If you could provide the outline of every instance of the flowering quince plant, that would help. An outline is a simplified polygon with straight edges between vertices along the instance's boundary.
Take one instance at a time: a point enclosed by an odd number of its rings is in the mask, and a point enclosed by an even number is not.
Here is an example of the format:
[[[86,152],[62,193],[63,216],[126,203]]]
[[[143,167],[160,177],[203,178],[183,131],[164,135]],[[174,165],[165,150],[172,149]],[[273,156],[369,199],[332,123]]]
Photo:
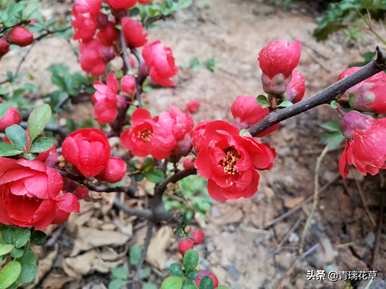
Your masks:
[[[169,269],[171,275],[162,282],[161,289],[203,289],[224,288],[212,272],[199,269],[199,255],[193,248],[204,243],[205,235],[202,230],[192,230],[187,237],[185,228],[192,223],[196,213],[206,213],[210,204],[203,191],[208,193],[212,200],[222,202],[252,197],[258,192],[261,174],[274,166],[276,154],[274,148],[261,138],[279,131],[279,122],[319,105],[336,101],[344,140],[344,147],[339,162],[341,176],[347,177],[351,166],[363,174],[375,175],[385,168],[386,149],[383,143],[386,136],[386,120],[378,115],[386,113],[385,96],[386,88],[385,59],[379,50],[377,59],[363,67],[350,68],[339,75],[340,82],[312,97],[305,98],[305,79],[299,68],[302,44],[298,41],[276,40],[269,42],[257,55],[264,94],[238,96],[230,106],[232,119],[206,119],[196,122],[195,118],[201,104],[198,100],[191,100],[182,109],[173,105],[160,112],[154,112],[143,98],[145,86],[172,87],[178,84],[178,70],[172,49],[158,39],[151,39],[148,28],[158,18],[175,12],[168,2],[154,3],[150,0],[75,0],[72,9],[72,38],[79,43],[79,63],[86,76],[80,73],[71,73],[62,65],[50,67],[53,82],[60,90],[43,97],[39,105],[23,102],[8,95],[2,96],[0,104],[0,253],[0,288],[15,288],[34,281],[34,276],[22,274],[27,270],[36,270],[37,258],[32,254],[31,243],[44,244],[43,232],[51,225],[62,224],[71,214],[81,211],[80,200],[88,197],[90,191],[134,194],[143,178],[154,184],[152,194],[147,195],[149,206],[145,208],[129,208],[117,198],[113,208],[147,220],[151,232],[154,223],[172,223],[185,235],[178,245],[183,264],[172,264]],[[56,32],[45,27],[36,38],[31,27],[42,25],[41,17],[34,14],[29,17],[17,15],[0,27],[0,58],[14,45],[22,47]],[[93,121],[85,124],[56,122],[66,110],[81,102],[92,103]],[[28,5],[23,0],[13,5]],[[110,62],[114,59],[121,59],[117,65]],[[3,84],[14,80],[8,78]]]

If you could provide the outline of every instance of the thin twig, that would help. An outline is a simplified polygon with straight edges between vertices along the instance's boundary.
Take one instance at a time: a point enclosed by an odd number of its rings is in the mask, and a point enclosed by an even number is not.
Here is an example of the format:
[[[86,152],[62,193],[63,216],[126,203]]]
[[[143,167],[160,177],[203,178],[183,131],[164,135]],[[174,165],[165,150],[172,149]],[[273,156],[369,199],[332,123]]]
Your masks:
[[[364,195],[364,193],[360,184],[358,180],[356,179],[355,178],[355,182],[361,201],[363,206],[366,213],[370,221],[374,228],[375,226],[376,228],[376,222],[371,214],[371,213],[366,202]]]
[[[299,253],[303,252],[304,243],[307,232],[310,225],[312,221],[314,215],[317,209],[319,198],[320,191],[319,188],[319,173],[322,161],[328,152],[328,146],[325,146],[325,147],[318,158],[317,159],[315,170],[314,186],[314,190],[313,203],[311,211],[308,217],[301,235],[301,239],[299,249]]]

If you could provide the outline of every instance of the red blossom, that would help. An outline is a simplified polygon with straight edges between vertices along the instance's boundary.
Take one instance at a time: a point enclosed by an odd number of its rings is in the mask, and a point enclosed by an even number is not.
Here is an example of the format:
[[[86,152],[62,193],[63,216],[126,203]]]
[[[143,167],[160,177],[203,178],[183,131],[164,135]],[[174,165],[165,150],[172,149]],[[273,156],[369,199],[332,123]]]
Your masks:
[[[151,116],[150,112],[145,109],[137,108],[135,112],[132,114],[131,121],[131,127],[123,131],[121,138],[122,145],[131,151],[134,155],[143,157],[149,155],[151,155],[158,160],[166,158],[170,155],[176,144],[176,141],[172,133],[172,128],[173,122],[163,120],[160,122]]]
[[[18,110],[14,107],[11,107],[7,109],[7,111],[1,116],[0,117],[0,131],[3,131],[8,127],[12,125],[20,123],[21,119],[21,116]]]
[[[131,75],[125,75],[121,80],[121,87],[122,91],[126,93],[130,96],[133,96],[136,92],[136,82],[135,78]]]
[[[107,138],[102,130],[94,128],[85,128],[83,129],[79,129],[68,136],[65,139],[62,146],[62,154],[66,161],[67,161],[77,168],[83,176],[88,177],[96,176],[104,170],[110,157],[110,146]]]
[[[15,27],[11,29],[7,36],[7,39],[9,43],[14,44],[20,46],[27,46],[31,44],[33,42],[34,38],[32,33],[26,28],[22,26],[15,26]]]
[[[178,249],[181,254],[184,255],[186,252],[187,251],[193,248],[194,244],[194,241],[191,239],[189,238],[181,240],[178,244]]]
[[[303,99],[305,92],[305,82],[304,75],[301,73],[294,70],[292,73],[290,82],[287,86],[284,96],[285,98],[293,103],[299,102]]]
[[[169,86],[175,86],[175,83],[170,79],[175,76],[178,70],[175,64],[173,53],[169,47],[165,47],[159,40],[152,42],[145,45],[142,52],[145,63],[149,69],[151,78],[153,82],[159,85],[168,87]]]
[[[121,9],[128,9],[134,7],[136,4],[137,0],[106,0],[106,2],[110,5],[112,9],[120,10]]]
[[[139,22],[131,18],[127,17],[123,17],[121,20],[122,29],[128,46],[132,48],[142,47],[147,41],[147,34],[142,24]]]
[[[269,113],[269,109],[262,106],[258,103],[256,97],[252,96],[238,96],[231,106],[231,112],[233,117],[237,123],[240,128],[246,128],[256,123],[261,120]]]
[[[102,44],[106,46],[113,46],[116,41],[118,38],[118,32],[115,27],[115,24],[112,22],[108,22],[104,28],[100,30],[97,34],[97,37]]]
[[[76,0],[73,6],[72,11],[73,20],[72,21],[72,26],[75,32],[73,38],[75,39],[79,39],[84,41],[88,41],[92,39],[97,29],[101,6],[102,0]]]
[[[200,102],[197,100],[192,100],[188,102],[185,107],[185,111],[190,113],[192,114],[197,113],[200,107]]]
[[[106,84],[98,82],[93,85],[96,91],[92,97],[92,99],[94,106],[94,115],[99,124],[105,124],[112,123],[116,118],[118,114],[118,103],[119,95],[118,97],[119,84],[116,78],[114,73],[110,73],[107,78]]]
[[[108,161],[105,168],[102,173],[97,178],[111,183],[115,183],[121,181],[125,175],[127,171],[127,166],[125,161],[117,157],[111,157]]]
[[[191,236],[193,240],[195,245],[202,244],[204,242],[205,238],[205,232],[204,234],[203,230],[197,229],[192,231]]]
[[[385,164],[386,158],[386,148],[385,144],[386,134],[386,118],[376,119],[356,111],[352,111],[345,114],[342,121],[342,126],[346,137],[348,138],[345,144],[345,147],[340,157],[339,164],[339,170],[342,176],[347,177],[349,165],[353,165],[363,175],[369,174],[374,175],[378,174],[380,170],[386,168]]]
[[[271,169],[275,155],[275,151],[265,144],[261,144],[251,137],[241,137],[238,129],[226,121],[218,120],[207,122],[198,126],[193,134],[193,144],[197,152],[197,156],[195,164],[199,174],[208,180],[208,192],[212,198],[219,201],[223,201],[245,197],[251,197],[256,193],[259,182],[259,174],[257,170]]]
[[[107,64],[114,56],[114,52],[113,48],[109,46],[104,46],[99,40],[95,40],[95,39],[88,42],[82,43],[80,45],[80,57],[79,59],[81,67],[86,72],[96,76],[103,74],[105,70]]]
[[[44,229],[49,225],[55,223],[63,223],[68,217],[70,213],[79,211],[79,204],[76,196],[70,193],[63,193],[63,181],[61,175],[54,169],[46,166],[43,162],[36,160],[31,161],[22,159],[18,160],[0,157],[0,223],[8,225],[14,225],[22,227],[33,227],[39,229]]]

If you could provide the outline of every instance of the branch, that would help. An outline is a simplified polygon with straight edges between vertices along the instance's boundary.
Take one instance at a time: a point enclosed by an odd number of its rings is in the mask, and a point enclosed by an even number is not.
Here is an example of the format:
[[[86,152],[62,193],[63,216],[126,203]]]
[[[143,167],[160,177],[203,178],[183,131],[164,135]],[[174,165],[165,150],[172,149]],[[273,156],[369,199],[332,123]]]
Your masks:
[[[124,66],[124,73],[126,74],[130,69],[129,55],[127,49],[127,47],[125,37],[122,29],[120,32],[120,44],[122,55],[123,62]]]
[[[157,185],[154,191],[155,195],[162,195],[167,188],[168,184],[172,183],[176,183],[184,178],[197,173],[196,169],[192,169],[180,171],[168,178],[163,182]]]
[[[381,50],[377,47],[376,51],[377,53],[376,59],[364,66],[357,72],[337,82],[322,90],[313,96],[307,98],[289,107],[272,112],[261,121],[248,130],[252,135],[255,136],[261,132],[275,124],[320,105],[329,103],[335,99],[339,95],[343,93],[350,88],[362,81],[385,69],[386,67],[386,60],[384,55]]]

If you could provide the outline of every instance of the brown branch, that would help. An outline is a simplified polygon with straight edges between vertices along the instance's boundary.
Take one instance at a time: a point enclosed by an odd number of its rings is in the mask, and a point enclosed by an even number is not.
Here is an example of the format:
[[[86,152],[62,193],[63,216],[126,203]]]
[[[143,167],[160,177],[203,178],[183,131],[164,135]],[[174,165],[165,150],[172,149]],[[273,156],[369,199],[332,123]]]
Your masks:
[[[329,103],[348,89],[360,82],[370,77],[386,68],[386,60],[384,55],[381,50],[377,47],[377,58],[364,66],[358,71],[347,77],[337,82],[322,90],[313,96],[306,98],[302,101],[295,104],[289,107],[272,112],[261,121],[248,130],[254,136],[275,124],[309,110],[320,105]]]
[[[176,173],[170,177],[165,180],[165,181],[161,183],[156,186],[154,191],[155,195],[162,195],[167,188],[168,185],[172,183],[176,183],[184,178],[197,173],[196,169],[192,169],[180,171]]]

